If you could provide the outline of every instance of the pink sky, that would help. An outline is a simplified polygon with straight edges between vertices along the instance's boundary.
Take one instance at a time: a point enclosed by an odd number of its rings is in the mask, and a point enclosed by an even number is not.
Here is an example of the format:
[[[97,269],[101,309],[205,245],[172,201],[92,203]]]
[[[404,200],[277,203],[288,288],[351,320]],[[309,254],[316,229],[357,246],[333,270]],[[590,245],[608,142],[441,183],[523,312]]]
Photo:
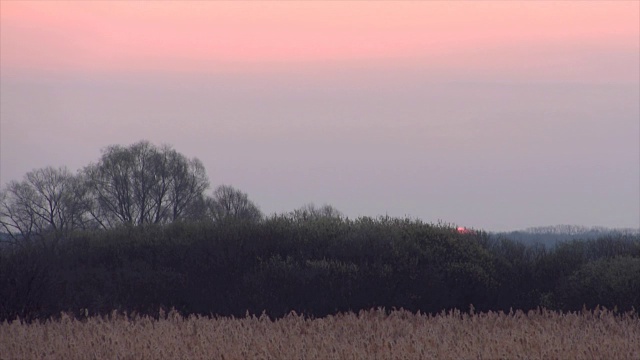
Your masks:
[[[292,1],[280,2],[193,2],[19,1],[3,1],[0,16],[2,27],[2,68],[5,73],[44,72],[179,72],[212,73],[342,64],[394,64],[398,66],[425,66],[437,69],[463,69],[467,71],[497,71],[524,72],[558,78],[552,69],[573,67],[563,75],[573,80],[580,78],[609,81],[629,81],[629,71],[619,71],[619,56],[635,58],[638,51],[640,1],[617,1],[513,2],[509,1],[333,2]],[[584,60],[595,55],[611,53],[612,58]]]
[[[101,148],[115,144],[126,145],[144,139],[156,144],[169,144],[185,155],[202,159],[213,185],[230,184],[248,193],[266,213],[289,211],[308,202],[332,204],[349,216],[415,216],[431,222],[441,219],[472,227],[496,230],[555,224],[601,225],[615,227],[640,227],[640,143],[640,1],[294,1],[0,1],[0,184],[19,179],[34,168],[66,165],[75,171],[99,158]]]

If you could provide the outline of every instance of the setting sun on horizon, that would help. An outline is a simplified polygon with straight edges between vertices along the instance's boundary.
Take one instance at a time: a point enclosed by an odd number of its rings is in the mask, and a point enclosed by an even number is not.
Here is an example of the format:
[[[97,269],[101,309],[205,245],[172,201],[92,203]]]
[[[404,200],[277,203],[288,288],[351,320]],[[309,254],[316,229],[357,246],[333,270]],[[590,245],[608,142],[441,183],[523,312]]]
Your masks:
[[[567,358],[640,359],[640,15],[640,0],[39,0],[0,0],[0,340],[1,358],[122,358],[408,358]]]

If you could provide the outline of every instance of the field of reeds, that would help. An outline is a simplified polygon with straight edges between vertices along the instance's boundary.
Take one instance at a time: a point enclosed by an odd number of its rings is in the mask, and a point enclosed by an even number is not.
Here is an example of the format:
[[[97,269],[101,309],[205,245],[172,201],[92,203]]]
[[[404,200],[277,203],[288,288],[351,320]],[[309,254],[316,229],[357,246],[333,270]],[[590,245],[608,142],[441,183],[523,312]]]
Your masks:
[[[183,317],[174,311],[161,315],[160,319],[115,314],[77,319],[64,314],[58,319],[28,324],[17,321],[0,323],[0,358],[5,359],[430,359],[640,359],[640,320],[637,314],[615,314],[609,310],[597,309],[593,311],[563,313],[538,309],[527,313],[519,311],[507,314],[494,312],[471,314],[458,311],[443,312],[437,315],[415,314],[405,311],[370,310],[311,319],[292,313],[275,321],[266,316],[238,318]]]

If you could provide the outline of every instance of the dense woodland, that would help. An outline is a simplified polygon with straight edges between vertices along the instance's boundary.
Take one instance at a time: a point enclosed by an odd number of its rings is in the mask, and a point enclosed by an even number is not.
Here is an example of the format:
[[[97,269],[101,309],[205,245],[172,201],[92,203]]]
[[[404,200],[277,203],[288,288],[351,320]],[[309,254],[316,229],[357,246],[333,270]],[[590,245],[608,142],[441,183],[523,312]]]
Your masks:
[[[561,310],[578,310],[599,305],[620,311],[640,310],[640,235],[636,232],[601,233],[596,237],[564,239],[550,247],[540,243],[515,241],[506,234],[495,235],[479,231],[458,231],[454,226],[387,217],[348,219],[330,206],[306,206],[292,212],[265,217],[243,192],[225,185],[206,195],[209,183],[200,161],[188,159],[167,146],[158,148],[144,141],[128,147],[112,146],[104,150],[102,158],[73,175],[68,170],[48,168],[31,171],[23,180],[9,183],[0,193],[0,320],[20,318],[30,320],[54,317],[63,311],[82,316],[119,311],[157,316],[162,309],[174,308],[184,314],[246,315],[264,313],[276,318],[293,311],[316,317],[343,311],[382,307],[434,313],[445,309],[508,310],[543,307]]]

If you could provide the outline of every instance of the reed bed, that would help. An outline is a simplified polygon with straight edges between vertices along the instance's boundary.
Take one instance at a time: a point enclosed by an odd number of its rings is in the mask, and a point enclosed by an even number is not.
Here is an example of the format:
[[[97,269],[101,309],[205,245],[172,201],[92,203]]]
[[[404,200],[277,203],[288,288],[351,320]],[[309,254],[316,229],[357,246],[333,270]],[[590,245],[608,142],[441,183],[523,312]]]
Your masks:
[[[468,314],[458,311],[443,312],[437,315],[414,314],[403,310],[386,311],[378,309],[311,319],[292,313],[282,319],[270,320],[267,316],[238,318],[183,317],[173,310],[159,319],[115,314],[77,319],[64,314],[57,320],[28,324],[17,321],[0,323],[0,359],[7,359],[640,359],[640,321],[637,314],[616,314],[605,309],[565,314],[546,310],[525,312]]]

